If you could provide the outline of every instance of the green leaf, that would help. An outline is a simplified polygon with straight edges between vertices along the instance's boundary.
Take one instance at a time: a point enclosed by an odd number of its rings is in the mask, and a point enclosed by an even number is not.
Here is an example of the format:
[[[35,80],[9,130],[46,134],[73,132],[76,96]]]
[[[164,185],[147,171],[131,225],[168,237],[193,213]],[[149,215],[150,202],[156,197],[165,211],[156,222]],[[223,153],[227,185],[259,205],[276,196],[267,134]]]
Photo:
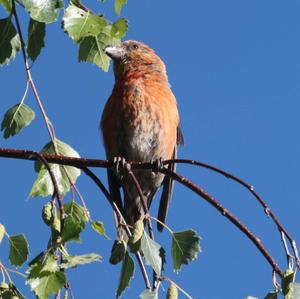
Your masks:
[[[89,254],[87,254],[75,256],[65,256],[61,265],[61,268],[64,269],[73,268],[79,266],[77,265],[81,265],[95,262],[101,260],[101,256],[93,253]]]
[[[52,295],[57,293],[65,284],[67,282],[65,274],[62,272],[58,271],[56,272],[44,273],[42,276],[35,278],[27,280],[27,282],[31,287],[32,290],[36,295],[39,299],[47,299]]]
[[[161,245],[156,242],[150,238],[146,232],[144,230],[144,233],[141,239],[141,249],[144,255],[146,261],[153,269],[157,275],[159,278],[161,274],[162,264],[162,258],[160,253],[161,249]]]
[[[133,277],[134,273],[134,262],[130,255],[126,252],[125,258],[123,262],[120,276],[119,283],[116,295],[117,298],[119,298],[124,291],[129,285],[130,281]]]
[[[156,292],[154,292],[148,289],[146,289],[138,296],[142,299],[158,299],[158,293]]]
[[[80,170],[74,167],[68,166],[64,166],[56,164],[50,164],[53,173],[57,181],[59,190],[63,196],[69,191],[71,186],[70,183],[74,184],[77,178],[80,174]],[[47,170],[40,161],[35,163],[35,171],[39,173],[33,185],[30,193],[30,197],[44,196],[52,195],[54,191],[53,183]],[[50,142],[44,146],[41,152],[48,154],[56,154],[69,157],[79,157],[79,154],[71,147],[67,144],[55,138],[55,148],[52,142]]]
[[[67,7],[65,11],[63,19],[63,28],[67,33],[73,40],[75,42],[79,42],[83,38],[89,36],[97,36],[101,31],[104,27],[108,25],[108,22],[102,17],[95,15],[91,12],[87,12],[76,6],[72,4]]]
[[[115,38],[111,35],[111,31],[112,25],[107,25],[96,38],[95,36],[86,37],[81,40],[79,50],[79,61],[87,61],[92,63],[100,67],[104,71],[108,71],[110,59],[104,52],[104,48],[109,45],[116,45],[120,43],[120,40]]]
[[[114,244],[113,245],[111,250],[110,263],[114,265],[118,263],[123,260],[124,260],[126,252],[127,246],[126,242],[123,240],[115,240]]]
[[[110,239],[107,235],[105,229],[104,223],[100,221],[93,221],[92,224],[92,228],[98,233],[103,236],[107,239],[110,240]]]
[[[64,205],[64,209],[67,216],[64,222],[64,226],[61,237],[62,237],[62,242],[76,241],[80,241],[80,233],[84,230],[85,226],[85,223],[89,220],[89,216],[87,210],[83,207],[73,201],[70,202]]]
[[[272,291],[268,293],[264,298],[265,299],[277,299],[278,291]]]
[[[127,3],[127,0],[115,0],[115,11],[117,15],[120,15],[121,11],[123,5]]]
[[[5,234],[5,230],[6,231],[4,226],[1,224],[0,225],[0,243],[1,243],[3,238]]]
[[[45,46],[44,41],[46,31],[45,30],[45,23],[43,23],[36,21],[31,18],[30,17],[30,21],[28,29],[27,54],[28,53],[29,58],[34,62],[40,53],[42,48]]]
[[[104,53],[103,48],[104,48],[102,44],[98,39],[97,37],[85,37],[80,44],[79,53],[79,61],[87,61],[97,65],[99,67],[103,69],[101,70],[108,71],[110,58]]]
[[[128,21],[126,19],[122,18],[112,24],[111,31],[111,35],[116,38],[120,38],[119,39],[123,38],[126,33],[128,29]]]
[[[292,269],[288,269],[284,274],[284,275],[281,282],[282,292],[284,296],[286,296],[287,298],[284,299],[288,299],[291,297],[287,297],[291,293],[291,289],[290,285],[293,281],[294,275],[294,273]]]
[[[173,265],[174,271],[178,272],[183,264],[187,264],[191,261],[196,259],[201,249],[199,244],[200,238],[195,231],[190,229],[185,231],[174,233],[172,235],[172,253]]]
[[[11,0],[0,0],[0,3],[8,13],[10,13],[12,9],[12,5]]]
[[[48,275],[51,273],[57,272],[59,269],[57,259],[55,255],[49,252],[42,252],[44,253],[38,255],[30,264],[30,265],[29,269],[25,272],[29,274],[28,275],[27,280],[37,278]]]
[[[12,22],[10,17],[4,19],[0,19],[0,50],[1,48],[0,55],[0,65],[8,64],[11,60],[15,58],[16,54],[21,48],[21,44],[20,39]]]
[[[34,112],[30,107],[23,103],[18,103],[12,107],[5,113],[4,118],[1,125],[1,131],[3,131],[4,137],[6,139],[19,133],[24,128],[30,124],[35,117],[35,113]]]
[[[31,0],[24,0],[24,2],[25,8],[30,15],[31,18],[39,22],[46,23],[46,24],[51,23],[57,20],[59,15],[60,5],[61,5],[58,0],[45,0],[41,1]]]
[[[9,239],[10,248],[9,257],[11,265],[20,266],[27,260],[29,251],[27,240],[23,234],[19,234],[21,235],[10,236]]]

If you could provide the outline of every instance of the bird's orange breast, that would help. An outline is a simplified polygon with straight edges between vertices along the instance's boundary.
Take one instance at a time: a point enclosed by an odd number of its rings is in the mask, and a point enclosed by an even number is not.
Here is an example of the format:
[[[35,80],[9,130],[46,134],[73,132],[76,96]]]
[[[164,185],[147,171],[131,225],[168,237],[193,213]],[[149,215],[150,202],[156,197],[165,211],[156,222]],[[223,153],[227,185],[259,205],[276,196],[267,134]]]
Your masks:
[[[129,160],[142,161],[149,161],[155,159],[170,159],[176,146],[177,130],[179,119],[176,100],[165,78],[155,74],[155,76],[144,76],[140,78],[128,78],[123,82],[117,82],[103,112],[101,123],[105,148],[106,148],[107,158],[111,159],[116,156],[122,156]]]

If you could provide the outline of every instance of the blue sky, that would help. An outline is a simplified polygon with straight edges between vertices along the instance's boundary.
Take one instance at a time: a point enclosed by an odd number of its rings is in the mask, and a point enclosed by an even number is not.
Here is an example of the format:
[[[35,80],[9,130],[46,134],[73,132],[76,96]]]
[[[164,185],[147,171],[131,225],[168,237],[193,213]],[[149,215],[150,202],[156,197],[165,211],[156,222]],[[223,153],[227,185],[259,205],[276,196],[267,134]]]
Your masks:
[[[179,157],[200,160],[227,170],[251,183],[268,203],[299,244],[299,226],[300,194],[299,190],[300,144],[299,140],[300,82],[300,2],[293,0],[283,2],[278,0],[252,1],[231,0],[187,1],[130,0],[122,11],[122,16],[129,19],[129,31],[126,38],[139,40],[151,45],[166,63],[169,79],[177,98],[186,145],[179,150]],[[201,235],[202,252],[197,260],[181,270],[179,275],[172,272],[169,253],[167,257],[166,275],[172,278],[195,298],[217,299],[222,298],[240,299],[250,295],[262,298],[272,287],[271,268],[250,241],[243,235],[225,218],[203,200],[181,186],[176,185],[168,220],[168,225],[176,231],[193,228]],[[47,26],[46,47],[32,68],[32,73],[48,115],[55,127],[58,138],[73,146],[84,157],[104,159],[104,152],[98,128],[100,115],[106,100],[110,94],[114,82],[112,70],[105,74],[92,64],[77,62],[77,47],[60,28],[60,22]],[[4,224],[10,234],[25,233],[30,243],[31,259],[45,248],[49,235],[48,228],[41,222],[40,211],[47,199],[28,199],[28,195],[35,176],[31,162],[1,159],[1,197],[0,222]],[[275,227],[252,197],[240,187],[224,178],[205,170],[179,165],[178,172],[187,176],[219,200],[257,234],[285,270],[286,266],[281,242]],[[72,244],[69,249],[73,253],[98,252],[103,258],[103,262],[71,270],[69,275],[76,298],[113,298],[117,286],[120,267],[108,264],[112,242],[98,237],[89,227],[83,235],[82,244]],[[25,75],[21,54],[12,64],[0,70],[1,91],[0,115],[21,99],[25,86]],[[19,136],[6,140],[0,138],[0,147],[22,148],[39,150],[50,140],[31,92],[26,101],[37,113],[34,123]],[[78,183],[93,217],[104,222],[109,236],[114,237],[114,231],[111,210],[102,195],[86,177],[80,176]],[[86,5],[113,20],[117,18],[112,9],[113,1],[109,0],[104,4],[96,1],[85,1]],[[135,279],[122,298],[135,298],[145,287],[136,268]],[[164,247],[170,247],[170,236],[165,232],[156,236]],[[15,278],[17,284],[29,298],[33,297],[21,279]],[[5,260],[7,242],[1,245],[0,258]],[[96,170],[101,178],[106,176],[104,170]],[[156,215],[157,201],[153,203],[152,211]],[[5,17],[2,10],[0,16]]]

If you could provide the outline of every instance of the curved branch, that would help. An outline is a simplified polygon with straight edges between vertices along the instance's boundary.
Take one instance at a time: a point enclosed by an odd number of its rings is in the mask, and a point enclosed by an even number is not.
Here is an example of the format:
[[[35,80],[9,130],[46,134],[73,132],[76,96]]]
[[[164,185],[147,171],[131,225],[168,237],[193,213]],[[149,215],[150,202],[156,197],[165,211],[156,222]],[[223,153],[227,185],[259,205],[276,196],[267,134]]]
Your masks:
[[[255,236],[253,232],[228,210],[219,202],[205,191],[201,188],[186,178],[166,168],[159,169],[160,172],[169,175],[173,179],[184,185],[194,192],[199,195],[220,212],[224,216],[227,218],[252,241],[257,248],[263,255],[275,271],[282,277],[284,273],[271,255],[267,250],[259,239]]]
[[[250,239],[267,260],[275,271],[282,277],[283,272],[279,266],[257,237],[243,224],[232,214],[216,200],[199,187],[182,176],[165,168],[162,168],[158,170],[164,174],[171,176],[175,180],[183,184],[206,200],[224,215]],[[112,168],[114,167],[113,163],[106,160],[85,159],[79,158],[73,158],[55,155],[43,154],[43,157],[50,163],[62,164],[72,166],[83,169],[88,166],[93,167],[108,168]],[[6,149],[0,148],[0,157],[14,158],[37,161],[35,156],[36,152],[27,150]],[[152,169],[153,164],[149,162],[145,163],[139,162],[131,162],[131,167],[134,169]]]
[[[300,268],[300,261],[296,244],[296,242],[278,219],[275,214],[270,208],[267,204],[255,190],[253,185],[248,184],[248,183],[241,179],[228,172],[211,165],[201,162],[193,160],[183,159],[174,159],[172,160],[167,160],[163,162],[163,165],[167,165],[171,163],[184,164],[188,164],[197,166],[211,170],[226,177],[227,178],[232,180],[236,182],[248,190],[257,200],[264,209],[266,215],[270,217],[274,222],[280,234],[281,239],[285,237],[281,234],[284,234],[289,241],[295,256],[296,262],[297,267]],[[286,245],[283,240],[283,245],[285,249],[286,255],[288,260],[288,264],[291,257],[289,253]]]

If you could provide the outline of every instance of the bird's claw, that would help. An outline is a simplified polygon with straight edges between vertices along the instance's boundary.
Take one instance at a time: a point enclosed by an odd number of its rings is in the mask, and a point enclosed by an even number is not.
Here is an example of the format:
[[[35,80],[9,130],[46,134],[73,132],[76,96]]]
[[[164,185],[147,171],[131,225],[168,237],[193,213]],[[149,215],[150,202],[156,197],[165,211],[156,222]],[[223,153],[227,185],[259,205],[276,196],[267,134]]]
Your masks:
[[[158,173],[161,168],[163,167],[163,163],[162,158],[158,158],[160,159],[154,159],[151,161],[152,167],[152,172],[154,173]]]
[[[123,170],[126,164],[126,159],[124,157],[120,157],[121,156],[117,157],[114,157],[113,160],[113,164],[114,170],[116,174],[119,179],[122,179],[123,175]]]

